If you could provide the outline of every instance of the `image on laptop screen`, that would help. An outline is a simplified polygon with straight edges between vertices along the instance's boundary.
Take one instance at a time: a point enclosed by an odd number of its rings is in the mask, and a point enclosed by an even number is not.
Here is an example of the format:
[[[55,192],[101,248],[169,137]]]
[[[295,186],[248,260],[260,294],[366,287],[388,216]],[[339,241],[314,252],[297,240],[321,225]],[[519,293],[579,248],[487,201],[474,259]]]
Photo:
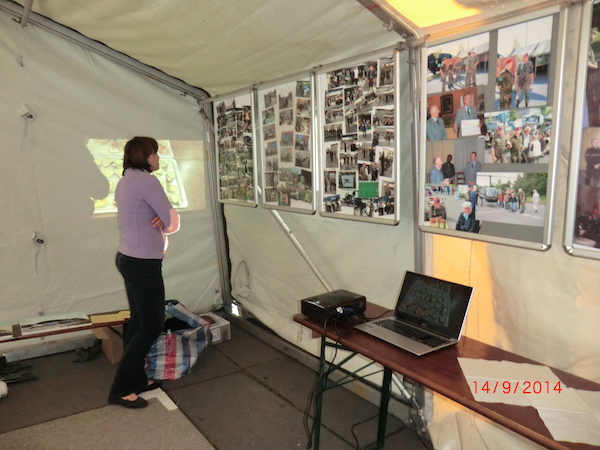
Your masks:
[[[459,338],[473,289],[474,288],[407,271],[396,308],[395,315],[398,318],[441,334],[448,337]]]

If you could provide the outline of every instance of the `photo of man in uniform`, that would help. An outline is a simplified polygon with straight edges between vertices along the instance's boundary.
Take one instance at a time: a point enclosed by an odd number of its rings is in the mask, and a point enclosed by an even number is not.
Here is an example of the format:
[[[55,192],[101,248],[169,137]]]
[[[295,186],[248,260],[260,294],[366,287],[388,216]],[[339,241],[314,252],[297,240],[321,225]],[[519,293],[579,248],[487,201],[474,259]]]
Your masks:
[[[532,63],[529,59],[529,54],[525,53],[522,58],[522,62],[518,65],[517,72],[517,80],[518,86],[516,104],[518,108],[521,102],[525,100],[525,107],[528,107],[529,103],[529,98],[531,87],[534,83],[534,68]]]
[[[510,109],[513,99],[514,75],[514,57],[505,58],[503,65],[504,67],[498,75],[496,79],[496,85],[498,86],[500,99],[499,108],[502,109]]]

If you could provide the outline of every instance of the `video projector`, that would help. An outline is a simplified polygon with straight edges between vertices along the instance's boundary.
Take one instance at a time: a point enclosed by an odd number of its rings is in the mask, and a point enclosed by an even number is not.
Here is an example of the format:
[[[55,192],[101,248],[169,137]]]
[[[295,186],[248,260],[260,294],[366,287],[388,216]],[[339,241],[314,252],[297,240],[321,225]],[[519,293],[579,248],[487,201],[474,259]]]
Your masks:
[[[348,317],[363,314],[366,308],[366,300],[365,296],[341,289],[336,290],[301,300],[301,312],[307,317],[320,323],[326,323],[331,317],[338,316],[344,316]]]

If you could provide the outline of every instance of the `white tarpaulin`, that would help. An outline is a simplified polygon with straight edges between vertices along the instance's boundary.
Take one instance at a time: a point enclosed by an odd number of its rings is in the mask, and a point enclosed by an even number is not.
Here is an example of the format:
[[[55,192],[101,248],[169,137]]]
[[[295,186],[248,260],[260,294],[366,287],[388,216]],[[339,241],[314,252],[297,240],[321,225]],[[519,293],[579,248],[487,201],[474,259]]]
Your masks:
[[[152,135],[168,146],[162,161],[168,163],[177,177],[178,194],[185,195],[187,206],[181,209],[181,231],[171,237],[163,268],[168,298],[176,298],[193,310],[209,310],[220,301],[220,280],[217,262],[212,208],[207,199],[203,144],[203,129],[196,100],[135,73],[34,26],[23,28],[8,15],[0,13],[0,115],[2,125],[0,129],[2,163],[0,181],[2,187],[1,208],[5,215],[0,236],[0,251],[2,320],[17,322],[20,318],[71,311],[103,312],[127,308],[123,283],[114,263],[118,240],[116,214],[110,212],[114,187],[121,171],[122,149],[109,145],[139,135]],[[25,104],[33,115],[32,119],[20,117]]]

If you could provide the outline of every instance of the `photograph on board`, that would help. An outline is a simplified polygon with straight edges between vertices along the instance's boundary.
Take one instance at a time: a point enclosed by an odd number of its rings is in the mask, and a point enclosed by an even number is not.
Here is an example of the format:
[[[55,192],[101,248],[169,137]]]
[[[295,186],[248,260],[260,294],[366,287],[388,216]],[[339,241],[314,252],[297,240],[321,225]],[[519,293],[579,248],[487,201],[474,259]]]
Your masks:
[[[282,207],[306,211],[314,208],[312,181],[311,121],[310,80],[299,80],[287,82],[259,92],[259,109],[261,116],[264,181],[263,201],[265,206],[275,208]]]
[[[498,57],[496,74],[495,110],[526,107],[543,106],[548,104],[549,66],[552,43],[553,17],[548,16],[507,27],[498,30]]]
[[[442,94],[436,94],[427,97],[426,141],[433,141],[463,137],[478,136],[482,134],[481,128],[482,124],[484,107],[483,100],[483,94],[479,94],[476,86],[463,89]]]
[[[484,114],[484,119],[486,150],[483,162],[497,164],[535,164],[546,165],[543,170],[547,171],[547,164],[549,163],[552,146],[552,108],[548,107],[538,108],[514,109],[506,111],[497,111]]]
[[[394,58],[390,56],[367,61],[331,71],[321,75],[325,82],[326,89],[323,93],[323,155],[323,212],[332,213],[370,218],[389,218],[394,216],[394,163],[396,155],[396,123],[394,73]]]

